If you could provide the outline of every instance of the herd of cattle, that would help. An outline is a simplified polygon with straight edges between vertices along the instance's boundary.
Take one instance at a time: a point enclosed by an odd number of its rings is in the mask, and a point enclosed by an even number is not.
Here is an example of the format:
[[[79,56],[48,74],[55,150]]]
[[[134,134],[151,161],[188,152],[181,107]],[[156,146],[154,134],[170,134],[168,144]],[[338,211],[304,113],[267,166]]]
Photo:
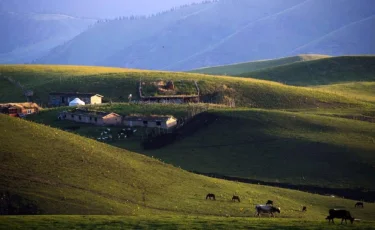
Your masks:
[[[349,211],[342,209],[329,209],[329,215],[325,218],[327,219],[329,223],[334,223],[334,219],[336,218],[341,219],[342,224],[344,220],[346,224],[348,219],[352,224],[355,220],[359,220],[351,216],[351,214]],[[270,214],[273,218],[274,217],[274,213],[280,213],[280,207],[275,207],[273,206],[273,202],[272,200],[268,200],[265,205],[263,205],[259,204],[255,206],[256,214],[256,216],[259,216],[264,213]],[[206,195],[206,200],[208,199],[212,200],[216,200],[214,193],[210,193]],[[357,202],[354,207],[359,207],[364,208],[364,206],[363,202]],[[233,195],[232,200],[234,202],[236,201],[240,202],[240,200],[239,196]],[[302,208],[302,212],[306,212],[308,207],[304,206]]]

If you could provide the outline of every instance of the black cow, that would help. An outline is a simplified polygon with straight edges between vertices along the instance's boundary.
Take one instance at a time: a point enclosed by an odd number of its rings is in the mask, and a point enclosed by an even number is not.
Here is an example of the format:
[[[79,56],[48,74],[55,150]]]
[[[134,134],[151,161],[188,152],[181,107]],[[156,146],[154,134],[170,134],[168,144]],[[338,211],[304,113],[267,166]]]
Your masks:
[[[302,212],[303,212],[307,211],[307,207],[305,206],[302,207]]]
[[[347,220],[350,220],[352,224],[354,220],[354,217],[352,217],[349,211],[345,210],[334,209],[330,209],[329,212],[329,216],[326,217],[329,221],[330,222],[334,223],[334,218],[342,218],[341,225],[345,219],[345,223],[347,223]]]
[[[273,201],[272,200],[268,200],[266,204],[267,205],[272,205],[273,207]]]
[[[256,215],[259,216],[260,216],[261,213],[266,213],[271,214],[272,217],[274,217],[274,213],[276,212],[280,213],[280,208],[272,207],[274,206],[264,205],[256,205],[255,207],[256,211]]]
[[[240,201],[240,200],[239,196],[237,196],[233,195],[232,200],[232,201],[236,201],[236,199],[239,203]]]
[[[216,200],[215,197],[215,195],[211,193],[210,193],[206,195],[206,200],[208,199],[212,200],[210,199]]]
[[[364,208],[364,206],[363,202],[357,202],[355,205],[355,207],[359,207]]]

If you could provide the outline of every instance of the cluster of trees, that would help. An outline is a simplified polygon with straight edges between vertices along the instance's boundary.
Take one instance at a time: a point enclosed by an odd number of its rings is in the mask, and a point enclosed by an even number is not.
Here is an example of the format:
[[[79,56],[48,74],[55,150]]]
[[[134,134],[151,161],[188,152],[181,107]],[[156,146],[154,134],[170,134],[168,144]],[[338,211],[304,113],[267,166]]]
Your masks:
[[[168,10],[162,11],[154,14],[148,15],[137,15],[123,16],[117,17],[113,19],[100,19],[96,21],[96,24],[102,23],[106,23],[112,21],[132,20],[139,20],[146,19],[158,16],[184,8],[196,5],[210,4],[211,3],[219,2],[219,0],[205,0],[201,2],[198,2],[200,3],[194,2],[189,4],[185,4],[178,7],[173,7]]]

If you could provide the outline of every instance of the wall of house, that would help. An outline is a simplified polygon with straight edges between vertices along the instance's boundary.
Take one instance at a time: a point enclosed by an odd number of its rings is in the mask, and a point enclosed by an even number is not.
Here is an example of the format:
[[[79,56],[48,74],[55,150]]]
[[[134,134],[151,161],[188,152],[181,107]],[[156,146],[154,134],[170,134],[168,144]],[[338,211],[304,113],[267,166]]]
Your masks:
[[[62,104],[61,102],[61,98],[60,96],[52,95],[49,97],[49,104],[51,105],[58,106]]]
[[[171,118],[166,121],[161,121],[161,125],[160,128],[164,129],[168,129],[173,127],[177,125],[177,120],[173,118]],[[124,120],[123,124],[126,126],[133,127],[145,127],[143,120],[134,120],[132,121],[128,120]],[[149,128],[157,128],[160,126],[158,126],[156,121],[148,121],[147,126]]]
[[[126,126],[133,127],[143,127],[144,125],[142,119],[141,121],[135,120],[132,121],[128,120],[124,120],[123,124]]]
[[[92,96],[91,99],[92,100],[88,103],[95,104],[101,104],[102,102],[102,97],[96,96]]]

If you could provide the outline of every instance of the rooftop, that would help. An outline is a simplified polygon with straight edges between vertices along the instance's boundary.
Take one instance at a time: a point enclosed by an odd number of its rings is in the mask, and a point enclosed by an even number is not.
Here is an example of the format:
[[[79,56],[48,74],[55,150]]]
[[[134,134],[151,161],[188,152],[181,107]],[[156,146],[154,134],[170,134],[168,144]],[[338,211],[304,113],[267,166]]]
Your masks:
[[[112,112],[95,111],[82,109],[75,109],[67,112],[69,113],[73,113],[77,115],[88,115],[98,117],[104,117],[110,114],[114,114],[118,116],[121,116],[117,114]]]
[[[40,108],[38,104],[31,102],[25,102],[21,103],[8,103],[0,104],[0,107],[5,108],[16,107],[14,106],[18,107],[22,107],[26,109],[31,108]]]
[[[125,120],[132,121],[167,121],[167,120],[172,118],[175,119],[172,115],[151,115],[145,116],[147,115],[141,115],[134,114],[124,117]]]
[[[76,96],[74,97],[84,96],[82,97],[89,96],[87,97],[96,96],[103,97],[102,95],[94,93],[87,93],[71,92],[51,92],[53,93],[49,93],[49,95],[66,96]]]

